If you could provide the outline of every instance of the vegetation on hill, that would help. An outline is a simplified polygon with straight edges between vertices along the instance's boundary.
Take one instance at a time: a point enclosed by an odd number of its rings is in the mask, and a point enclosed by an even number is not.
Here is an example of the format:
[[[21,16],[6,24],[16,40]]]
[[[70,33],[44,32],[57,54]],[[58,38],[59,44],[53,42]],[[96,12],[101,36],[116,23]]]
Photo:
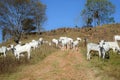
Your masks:
[[[115,12],[115,6],[112,4],[113,3],[108,0],[86,0],[85,6],[83,10],[81,11],[81,15],[83,18],[83,20],[85,23],[86,28],[88,26],[96,26],[104,24],[108,24],[116,22],[114,21],[114,17],[110,16]]]
[[[94,78],[99,80],[119,80],[120,76],[120,55],[117,54],[112,52],[112,49],[110,52],[110,59],[104,59],[106,60],[100,59],[99,60],[97,55],[96,57],[97,54],[92,54],[92,59],[89,61],[86,60],[86,48],[84,45],[84,41],[82,41],[79,46],[79,54],[82,55],[83,62],[78,63],[77,62],[73,64],[71,60],[73,60],[73,57],[68,55],[70,54],[66,52],[64,52],[61,54],[63,56],[57,56],[59,53],[63,51],[61,51],[53,46],[51,47],[46,44],[41,46],[37,49],[36,50],[32,50],[31,55],[31,59],[29,60],[26,59],[26,56],[21,58],[20,62],[16,60],[12,53],[13,52],[8,52],[6,58],[3,58],[3,56],[0,56],[0,80],[6,80],[19,79],[22,77],[27,78],[27,76],[25,76],[23,75],[32,75],[32,73],[36,73],[33,69],[33,72],[28,74],[27,71],[29,72],[29,69],[35,68],[33,66],[39,66],[39,67],[34,69],[38,70],[37,69],[39,70],[40,66],[38,65],[41,63],[47,58],[55,52],[54,56],[56,56],[61,62],[61,58],[63,59],[66,55],[71,62],[69,63],[73,66],[70,66],[70,69],[73,70],[72,68],[76,68],[79,69],[74,71],[76,71],[76,74],[78,70],[81,71],[81,69],[85,69],[83,67],[84,67],[87,69],[94,70],[91,72],[95,72],[95,74]],[[108,41],[114,41],[113,36],[116,35],[120,35],[120,29],[119,31],[120,25],[120,24],[113,24],[111,25],[103,25],[102,27],[100,26],[93,28],[63,28],[46,32],[44,32],[40,35],[32,34],[24,35],[21,40],[22,43],[30,42],[33,39],[38,40],[40,36],[41,37],[45,40],[51,41],[52,38],[58,38],[61,36],[65,36],[70,37],[74,39],[76,39],[76,37],[81,37],[82,39],[87,38],[88,42],[93,42],[97,43],[98,41],[102,39]],[[58,68],[58,63],[57,61],[53,63],[53,67],[56,69],[52,71],[55,73],[49,72],[50,74],[48,75],[56,75],[56,77],[58,73],[63,73],[58,69],[62,69],[59,67]],[[11,44],[15,44],[13,40],[13,39],[8,40],[8,41],[1,44],[0,45],[1,46],[8,46]],[[72,76],[75,74],[71,74],[72,80],[73,79],[77,80],[80,77],[78,76]],[[64,78],[63,80],[70,80],[70,75],[65,75],[66,77],[66,79]],[[24,68],[26,72],[21,74],[21,70],[23,72]],[[76,60],[78,59],[79,61],[79,57],[76,56]],[[74,54],[73,56],[75,55],[73,51],[71,55]],[[46,79],[49,76],[43,77]],[[46,66],[45,64],[42,66]],[[68,71],[67,69],[68,73],[71,73]],[[37,72],[38,74],[40,73],[38,72]],[[83,75],[84,73],[84,72],[82,73]],[[82,76],[86,77],[84,75]],[[32,77],[31,78],[33,77],[29,76],[28,77]],[[76,77],[76,78],[72,78],[74,77]],[[79,63],[79,65],[77,64]],[[48,64],[47,66],[49,66]],[[41,68],[40,70],[42,70]],[[83,70],[85,71],[87,70]],[[65,73],[67,74],[67,72]],[[35,79],[37,79],[36,77]],[[57,53],[58,51],[58,54]],[[53,58],[54,60],[54,57]],[[84,64],[85,63],[87,64]],[[98,78],[99,76],[99,79]]]
[[[46,6],[39,0],[0,0],[0,29],[2,32],[3,41],[4,40],[6,40],[12,37],[14,37],[14,40],[17,44],[21,38],[22,34],[27,32],[36,31],[34,30],[38,31],[39,34],[42,29],[42,24],[45,22],[46,18],[45,9],[46,11]]]

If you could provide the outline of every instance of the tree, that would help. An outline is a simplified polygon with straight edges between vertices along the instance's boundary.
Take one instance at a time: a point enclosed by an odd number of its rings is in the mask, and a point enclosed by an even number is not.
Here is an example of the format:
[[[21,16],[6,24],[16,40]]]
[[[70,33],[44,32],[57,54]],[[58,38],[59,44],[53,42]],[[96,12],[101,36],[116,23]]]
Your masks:
[[[108,0],[87,0],[86,5],[85,3],[85,8],[82,10],[81,14],[86,25],[92,25],[93,24],[100,25],[108,23],[112,23],[115,22],[114,19],[114,17],[110,16],[115,12],[115,8],[113,4]]]
[[[33,19],[24,19],[22,22],[23,25],[22,28],[24,32],[28,33],[36,29],[35,25],[34,27],[34,23]]]
[[[10,36],[14,37],[15,41],[17,41],[18,42],[20,40],[21,36],[23,34],[24,31],[28,31],[31,26],[37,27],[33,25],[36,25],[37,24],[36,19],[37,18],[36,15],[37,13],[40,13],[43,12],[43,14],[39,14],[40,16],[39,19],[44,19],[45,18],[45,6],[39,0],[0,0],[0,26],[2,30],[4,30],[3,32],[5,32],[5,34],[4,34],[3,38],[5,35],[9,35],[10,34]],[[44,23],[44,21],[39,21],[40,24]],[[28,23],[29,25],[31,25],[31,26],[26,26],[26,28],[25,28],[25,25],[27,25],[27,23]],[[24,23],[25,20],[28,20],[28,22],[27,23]],[[29,21],[33,21],[32,24],[29,23]],[[37,5],[39,3],[39,6]],[[39,8],[38,10],[37,8]],[[36,8],[36,7],[38,7]],[[43,15],[44,15],[44,16]],[[41,16],[42,16],[42,17]],[[28,29],[28,30],[27,30]]]
[[[44,27],[41,27],[46,20],[47,19],[45,13],[46,8],[45,5],[42,4],[38,2],[36,2],[37,4],[33,7],[37,8],[35,10],[35,19],[34,19],[36,23],[35,25],[37,29],[39,34],[40,34],[40,33],[43,28]]]

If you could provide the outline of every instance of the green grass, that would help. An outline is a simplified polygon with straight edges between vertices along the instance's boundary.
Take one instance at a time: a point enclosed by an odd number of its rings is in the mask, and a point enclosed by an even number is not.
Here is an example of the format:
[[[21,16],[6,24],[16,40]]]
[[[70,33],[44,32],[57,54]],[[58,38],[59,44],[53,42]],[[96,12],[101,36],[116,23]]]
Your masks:
[[[110,52],[110,59],[104,59],[103,61],[102,57],[100,60],[98,57],[98,55],[91,55],[92,57],[93,58],[89,60],[91,61],[87,61],[90,63],[89,67],[93,68],[93,67],[98,70],[100,71],[95,75],[97,76],[101,76],[102,78],[102,80],[119,80],[120,78],[120,55],[112,52],[111,50]],[[86,48],[82,49],[82,52],[86,60],[86,49],[84,49]]]

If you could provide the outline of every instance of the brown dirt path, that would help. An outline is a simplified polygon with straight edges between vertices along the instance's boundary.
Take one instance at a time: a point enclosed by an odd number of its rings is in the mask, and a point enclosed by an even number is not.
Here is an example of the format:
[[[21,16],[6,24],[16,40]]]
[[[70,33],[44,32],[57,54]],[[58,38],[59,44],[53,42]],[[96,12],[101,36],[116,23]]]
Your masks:
[[[47,57],[41,62],[35,65],[30,66],[20,72],[21,76],[19,79],[22,80],[97,80],[95,79],[99,80],[95,77],[95,72],[93,68],[90,68],[89,63],[89,62],[85,60],[83,56],[80,52],[81,51],[74,51],[70,50],[68,51],[59,51],[54,53]]]

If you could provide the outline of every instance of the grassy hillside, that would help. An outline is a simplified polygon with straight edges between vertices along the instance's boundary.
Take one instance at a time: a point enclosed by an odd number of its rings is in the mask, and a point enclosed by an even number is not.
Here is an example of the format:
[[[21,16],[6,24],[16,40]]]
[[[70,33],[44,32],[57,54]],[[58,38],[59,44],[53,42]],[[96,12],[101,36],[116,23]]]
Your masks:
[[[70,37],[74,39],[76,39],[76,37],[81,37],[82,39],[87,38],[88,40],[88,42],[97,42],[102,39],[106,40],[107,41],[114,41],[113,36],[116,35],[120,35],[120,24],[115,24],[111,25],[103,25],[102,27],[100,26],[93,28],[82,28],[78,29],[72,28],[63,28],[55,30],[50,31],[48,32],[44,32],[40,35],[34,34],[28,35],[24,35],[22,39],[21,40],[22,43],[30,42],[33,39],[37,40],[41,37],[43,37],[45,41],[46,40],[51,41],[52,38],[59,38],[61,36],[65,36]],[[40,61],[41,62],[50,55],[55,52],[59,51],[61,49],[58,49],[53,46],[51,47],[46,44],[41,46],[38,49],[34,50],[32,50],[31,54],[32,56],[30,60],[28,60],[24,57],[19,61],[16,60],[13,55],[12,52],[8,52],[7,55],[7,57],[5,58],[2,56],[0,56],[0,80],[18,80],[20,76],[19,75],[21,71],[25,69],[25,68],[33,65],[37,65]],[[106,60],[98,59],[98,56],[94,55],[90,61],[87,61],[89,64],[89,66],[85,68],[93,68],[97,70],[95,77],[96,75],[96,77],[100,76],[100,79],[105,80],[119,80],[120,78],[120,55],[117,55],[117,54],[110,51],[110,59]],[[83,47],[84,43],[85,42],[81,42],[80,44],[80,48],[79,49],[82,54],[84,58],[82,58],[86,61],[86,48],[84,45]],[[9,40],[1,44],[0,45],[1,46],[6,45],[4,46],[9,46],[11,44],[15,44],[12,39]],[[76,66],[79,68],[82,66]],[[68,79],[62,79],[65,80],[70,80]],[[32,74],[31,72],[30,74]],[[82,62],[81,63],[82,65]]]
[[[120,24],[112,24],[110,25],[105,25],[92,28],[60,28],[56,30],[52,30],[47,32],[43,32],[42,35],[32,34],[28,35],[24,35],[22,39],[21,40],[22,44],[23,43],[29,42],[33,39],[37,40],[41,37],[45,38],[44,39],[49,41],[53,38],[59,38],[61,36],[65,36],[70,37],[74,39],[76,39],[76,37],[81,37],[82,39],[86,38],[90,41],[88,42],[94,41],[96,42],[102,39],[106,40],[107,41],[113,41],[113,36],[116,35],[120,35]],[[8,40],[8,41],[1,44],[0,45],[8,45],[12,43],[14,44],[12,39]]]

